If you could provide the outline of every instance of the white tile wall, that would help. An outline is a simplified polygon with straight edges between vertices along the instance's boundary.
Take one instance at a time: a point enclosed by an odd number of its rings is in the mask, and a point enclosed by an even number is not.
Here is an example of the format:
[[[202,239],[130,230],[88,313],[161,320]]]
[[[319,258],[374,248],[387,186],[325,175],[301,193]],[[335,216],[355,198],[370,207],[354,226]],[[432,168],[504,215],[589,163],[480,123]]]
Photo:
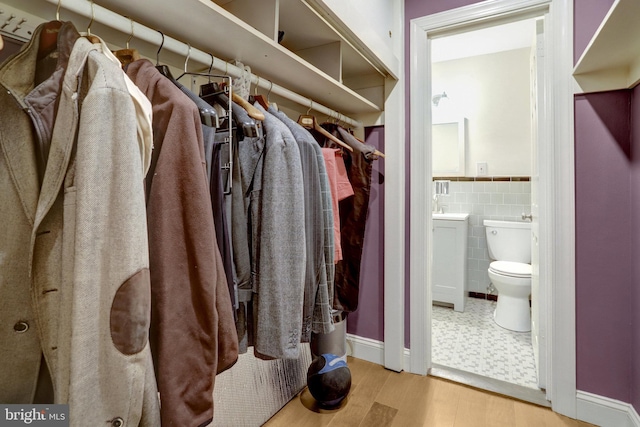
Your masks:
[[[461,181],[451,181],[449,191],[450,195],[440,197],[440,204],[445,212],[458,213],[470,213],[469,228],[467,269],[468,291],[473,292],[488,293],[487,289],[490,283],[487,271],[490,264],[483,221],[487,219],[521,221],[521,213],[531,213],[531,187],[529,181],[493,181],[489,182]]]

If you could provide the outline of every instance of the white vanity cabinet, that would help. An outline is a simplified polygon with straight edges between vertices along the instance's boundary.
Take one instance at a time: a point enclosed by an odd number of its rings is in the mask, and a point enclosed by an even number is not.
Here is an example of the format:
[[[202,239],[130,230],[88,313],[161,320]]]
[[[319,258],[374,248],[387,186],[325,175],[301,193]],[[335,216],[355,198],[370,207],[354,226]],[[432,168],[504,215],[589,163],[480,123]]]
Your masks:
[[[453,303],[455,311],[464,311],[467,288],[467,242],[469,214],[451,213],[441,214],[433,213],[433,252],[432,275],[432,302]]]

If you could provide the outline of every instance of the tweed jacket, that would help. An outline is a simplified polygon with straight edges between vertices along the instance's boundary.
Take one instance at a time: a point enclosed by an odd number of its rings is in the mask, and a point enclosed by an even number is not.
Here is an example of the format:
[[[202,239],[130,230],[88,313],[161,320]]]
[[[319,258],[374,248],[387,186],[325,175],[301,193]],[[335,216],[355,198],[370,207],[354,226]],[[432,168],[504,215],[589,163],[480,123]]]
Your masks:
[[[254,239],[255,280],[253,284],[254,297],[255,353],[269,357],[290,359],[299,357],[299,348],[302,326],[302,313],[304,292],[306,255],[303,181],[299,149],[289,129],[280,121],[256,103],[256,107],[265,114],[264,126],[266,139],[262,172],[260,202],[251,206],[258,211],[252,212],[252,217],[257,219],[253,233]]]
[[[299,146],[303,171],[303,176],[305,199],[305,232],[307,256],[305,283],[305,302],[303,314],[303,323],[302,342],[309,342],[311,338],[311,332],[322,334],[330,333],[335,329],[332,322],[331,307],[333,296],[333,287],[334,265],[333,259],[334,243],[331,190],[329,184],[329,180],[321,148],[310,133],[283,113],[270,106],[268,111],[283,122],[290,130]]]
[[[53,383],[54,403],[69,403],[71,426],[106,425],[157,427],[160,421],[156,386],[149,347],[150,296],[146,223],[142,160],[136,133],[136,111],[124,81],[122,71],[85,38],[78,38],[74,28],[64,25],[58,34],[59,64],[49,79],[39,83],[38,45],[42,26],[38,27],[28,45],[0,67],[0,83],[4,88],[0,98],[0,255],[0,403],[29,403],[33,401],[39,372],[47,372],[39,365],[43,354]],[[42,151],[45,168],[40,178],[36,159]]]

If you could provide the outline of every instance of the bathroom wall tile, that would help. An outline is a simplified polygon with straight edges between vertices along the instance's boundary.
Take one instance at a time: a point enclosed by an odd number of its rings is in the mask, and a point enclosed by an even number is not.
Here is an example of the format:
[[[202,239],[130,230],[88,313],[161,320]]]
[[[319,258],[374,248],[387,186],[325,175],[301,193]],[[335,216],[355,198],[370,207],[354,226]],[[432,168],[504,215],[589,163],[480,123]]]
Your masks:
[[[485,230],[483,220],[487,219],[521,221],[521,213],[530,213],[530,183],[526,177],[511,177],[509,181],[502,180],[498,181],[490,177],[486,180],[478,181],[473,178],[464,180],[452,179],[450,185],[450,195],[440,197],[439,204],[445,212],[462,212],[469,213],[469,232],[467,262],[467,289],[484,293],[489,283],[487,271],[490,262],[487,251]]]
[[[454,202],[457,203],[467,203],[467,193],[455,193],[455,198]]]
[[[471,204],[471,208],[469,213],[479,216],[483,216],[485,212],[485,206],[487,206],[483,204],[479,204],[475,203],[477,204]]]
[[[482,193],[487,191],[486,189],[486,185],[489,183],[483,182],[473,182],[472,184],[473,192],[475,192]]]
[[[514,205],[518,204],[518,195],[515,193],[508,193],[504,194],[504,204],[507,204]]]
[[[531,197],[530,193],[521,193],[517,195],[517,204],[522,205],[530,205],[531,203]]]
[[[491,204],[496,205],[501,205],[506,202],[504,202],[504,194],[502,193],[491,193]]]
[[[467,246],[468,244],[468,249],[479,248],[479,238],[475,237],[470,237],[469,236]]]
[[[511,205],[511,216],[517,217],[517,221],[522,221],[522,215],[523,213],[528,214],[530,213],[530,207],[521,205]]]

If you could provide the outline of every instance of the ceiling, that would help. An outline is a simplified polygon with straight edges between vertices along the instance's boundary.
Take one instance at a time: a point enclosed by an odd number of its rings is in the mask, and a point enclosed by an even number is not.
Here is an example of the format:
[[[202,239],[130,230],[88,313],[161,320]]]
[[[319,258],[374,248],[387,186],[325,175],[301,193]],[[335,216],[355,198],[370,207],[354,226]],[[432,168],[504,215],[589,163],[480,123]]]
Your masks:
[[[432,62],[438,62],[522,48],[531,47],[535,33],[535,26],[536,18],[524,20],[465,32],[433,39],[431,43]]]

